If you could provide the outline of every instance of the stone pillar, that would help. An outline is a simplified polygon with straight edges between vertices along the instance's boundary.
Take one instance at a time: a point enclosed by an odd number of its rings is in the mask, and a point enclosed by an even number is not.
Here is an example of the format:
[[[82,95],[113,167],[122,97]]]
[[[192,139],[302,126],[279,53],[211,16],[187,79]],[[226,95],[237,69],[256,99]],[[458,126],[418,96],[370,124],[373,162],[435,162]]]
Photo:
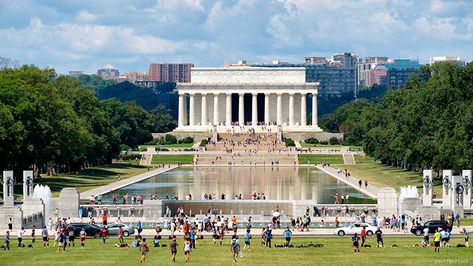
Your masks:
[[[13,171],[3,171],[3,199],[4,207],[9,207],[14,206],[14,194],[13,185],[14,187]]]
[[[194,126],[195,124],[195,96],[194,94],[190,94],[189,115],[189,124],[190,126]]]
[[[291,93],[289,95],[289,126],[293,126],[294,124],[294,95],[295,94]]]
[[[226,94],[226,126],[231,126],[232,118],[232,107],[231,94]]]
[[[257,111],[257,94],[255,93],[253,94],[252,95],[252,125],[255,126],[256,126],[258,121],[257,114],[258,114]]]
[[[432,206],[433,187],[432,178],[432,170],[423,170],[423,205],[426,206]]]
[[[471,195],[472,191],[472,170],[462,170],[462,184],[464,188],[463,197],[464,209],[471,209],[472,205],[471,203],[472,197]]]
[[[304,94],[301,94],[301,126],[306,126],[307,124],[306,102],[306,94],[302,93]]]
[[[239,95],[239,114],[238,118],[239,124],[240,126],[244,126],[245,123],[244,118],[244,94],[242,93],[240,94]]]
[[[215,94],[214,95],[214,104],[213,113],[214,111],[213,118],[213,124],[216,126],[218,126],[220,121],[219,120],[219,94],[217,93]]]
[[[282,94],[278,93],[277,96],[277,124],[278,126],[282,126]]]
[[[185,106],[184,108],[185,102],[185,95],[183,94],[179,94],[178,109],[178,127],[180,127],[184,126],[185,122]]]
[[[75,188],[63,188],[60,193],[59,200],[59,216],[62,217],[69,217],[74,218],[79,217],[80,196],[79,191]]]
[[[442,173],[443,177],[442,178],[442,187],[443,195],[442,200],[443,198],[443,204],[442,204],[444,209],[450,209],[452,206],[452,201],[451,203],[452,195],[451,197],[453,183],[451,183],[452,175],[452,170],[443,170]]]
[[[382,187],[384,188],[380,188],[377,194],[377,202],[378,216],[383,217],[389,217],[393,215],[398,215],[398,197],[395,189],[391,187]]]
[[[208,125],[207,118],[207,105],[206,94],[202,94],[201,99],[201,124],[202,126],[206,126]]]
[[[313,93],[312,96],[312,127],[316,127],[318,123],[317,114],[317,93]]]
[[[29,170],[25,171],[23,171],[23,200],[25,201],[32,198],[33,194],[33,171]]]
[[[264,112],[264,121],[266,125],[269,125],[270,121],[270,106],[269,93],[265,93]]]

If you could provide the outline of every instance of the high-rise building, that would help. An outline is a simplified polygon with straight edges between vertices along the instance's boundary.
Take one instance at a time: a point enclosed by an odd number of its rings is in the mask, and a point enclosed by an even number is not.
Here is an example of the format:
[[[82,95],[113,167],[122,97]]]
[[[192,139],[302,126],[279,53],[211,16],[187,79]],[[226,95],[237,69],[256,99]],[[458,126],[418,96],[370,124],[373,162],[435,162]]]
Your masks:
[[[179,83],[191,83],[191,68],[195,66],[192,64],[160,64],[154,63],[150,65],[148,75],[148,79],[151,81],[155,81]]]
[[[375,69],[378,65],[383,64],[387,64],[388,62],[388,57],[380,56],[372,56],[370,57],[366,57],[363,59],[358,61],[357,68],[357,85],[365,86],[369,86],[370,80],[370,70]]]
[[[120,75],[119,70],[114,68],[113,66],[109,64],[110,65],[105,65],[105,66],[97,70],[97,75],[101,77],[102,79],[107,80],[111,79],[112,80],[118,80]]]
[[[421,66],[417,60],[407,59],[394,59],[392,63],[386,64],[384,66],[388,69],[387,76],[387,83],[390,88],[399,88],[404,85],[407,81],[410,75],[417,73],[417,71]]]
[[[369,72],[369,79],[366,85],[366,86],[381,85],[387,85],[387,72],[388,72],[387,68],[383,65],[379,65],[374,68],[375,69],[370,69]]]
[[[439,62],[447,62],[456,65],[461,66],[465,66],[465,61],[460,59],[460,57],[442,56],[436,56],[438,57],[434,57],[430,58],[430,64],[433,64]]]
[[[76,78],[80,76],[81,75],[83,75],[83,71],[79,70],[75,70],[73,71],[69,71],[69,76],[72,77]]]
[[[134,83],[137,81],[144,81],[148,80],[148,75],[146,72],[142,72],[128,71],[130,72],[125,72],[120,76],[120,80],[121,79]]]

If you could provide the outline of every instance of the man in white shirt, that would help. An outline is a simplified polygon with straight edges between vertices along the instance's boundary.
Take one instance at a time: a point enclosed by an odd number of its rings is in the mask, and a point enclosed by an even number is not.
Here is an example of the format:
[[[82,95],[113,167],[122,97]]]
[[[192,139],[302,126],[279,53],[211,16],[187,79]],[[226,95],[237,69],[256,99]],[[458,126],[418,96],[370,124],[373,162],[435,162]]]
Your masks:
[[[423,229],[423,235],[424,237],[423,242],[423,246],[425,247],[429,245],[429,228],[427,227]]]
[[[24,227],[22,227],[18,232],[18,247],[24,247],[22,241],[23,235],[25,232]]]

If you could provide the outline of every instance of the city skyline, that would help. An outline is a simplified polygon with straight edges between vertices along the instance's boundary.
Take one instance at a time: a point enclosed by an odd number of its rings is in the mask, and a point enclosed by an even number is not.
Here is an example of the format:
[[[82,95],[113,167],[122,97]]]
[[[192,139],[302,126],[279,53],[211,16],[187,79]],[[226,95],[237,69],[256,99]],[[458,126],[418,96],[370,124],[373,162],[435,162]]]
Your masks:
[[[183,0],[167,1],[135,1],[131,4],[125,1],[67,1],[46,1],[39,3],[32,1],[14,1],[0,0],[0,32],[4,40],[0,44],[0,55],[18,60],[20,64],[35,64],[41,67],[54,67],[60,73],[66,74],[70,70],[82,70],[86,73],[93,73],[104,65],[110,64],[123,71],[147,71],[150,63],[192,63],[196,66],[222,66],[225,59],[234,62],[239,59],[245,59],[250,62],[270,62],[275,59],[301,64],[306,56],[321,56],[328,57],[337,52],[351,52],[360,57],[373,56],[386,56],[392,58],[419,58],[420,63],[428,63],[430,58],[436,56],[458,56],[467,61],[473,60],[471,44],[473,40],[473,1],[445,1],[373,0],[333,2],[324,0],[318,1],[292,0],[264,1],[258,0],[220,1]]]

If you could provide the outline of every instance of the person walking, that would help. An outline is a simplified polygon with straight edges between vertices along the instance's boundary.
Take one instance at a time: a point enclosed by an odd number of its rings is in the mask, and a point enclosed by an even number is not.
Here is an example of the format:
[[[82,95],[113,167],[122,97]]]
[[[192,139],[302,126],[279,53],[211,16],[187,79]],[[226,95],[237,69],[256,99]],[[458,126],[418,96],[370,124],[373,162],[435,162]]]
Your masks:
[[[100,234],[102,238],[103,242],[104,245],[106,242],[107,234],[107,230],[105,226],[103,226],[101,230],[101,233]]]
[[[34,224],[31,231],[31,237],[33,245],[35,243],[35,239],[36,227]]]
[[[191,242],[189,238],[186,238],[184,245],[184,262],[187,263],[189,261],[190,257],[191,246]]]
[[[119,237],[119,244],[124,244],[123,233],[123,227],[121,224],[119,227],[118,239]]]
[[[382,235],[382,231],[380,227],[378,226],[376,231],[375,232],[377,242],[377,246],[378,248],[380,247],[384,247],[383,237]]]
[[[244,238],[244,244],[245,242],[243,250],[244,252],[247,247],[248,247],[248,251],[251,251],[251,247],[250,240],[251,238],[250,229],[248,228],[245,233]]]
[[[469,232],[465,229],[467,228],[463,228],[463,232],[465,244],[465,247],[469,247],[469,241],[468,243],[469,239]]]
[[[149,250],[149,246],[146,242],[146,238],[143,238],[140,244],[140,253],[141,251],[140,263],[144,263],[146,258],[146,256]]]
[[[355,254],[359,254],[360,253],[359,242],[359,238],[357,233],[355,233],[351,240],[352,240],[352,244]]]
[[[366,228],[367,227],[363,226],[361,232],[361,238],[362,244],[361,242],[361,247],[364,247],[366,240]]]
[[[23,241],[23,235],[25,232],[24,227],[20,227],[22,228],[18,231],[18,247],[24,247],[24,245],[22,241]]]
[[[10,231],[6,231],[6,233],[4,239],[4,251],[8,250],[6,249],[10,250]]]
[[[286,241],[285,246],[286,248],[289,247],[291,240],[292,233],[289,226],[288,225],[284,233]]]
[[[68,246],[70,247],[72,243],[72,247],[75,247],[75,236],[74,231],[73,229],[69,230],[66,227],[68,238]]]
[[[170,250],[172,258],[172,263],[175,263],[176,262],[177,248],[178,245],[176,237],[174,236],[171,241],[170,244]]]
[[[42,231],[43,246],[44,248],[49,247],[49,236],[47,227],[45,226]]]
[[[233,260],[235,262],[237,262],[237,259],[240,251],[240,247],[237,235],[233,235],[231,242],[231,248]]]
[[[434,243],[434,252],[440,252],[441,232],[440,234],[441,229],[438,229],[434,235],[433,239]]]
[[[457,222],[457,227],[460,227],[460,220],[461,218],[459,213],[457,212],[455,216],[456,224]]]
[[[269,229],[269,225],[266,229],[265,234],[265,246],[271,248],[271,242],[272,234],[272,230]]]
[[[362,183],[363,183],[361,179],[358,181],[358,182],[360,189],[362,187]]]
[[[84,228],[83,227],[79,234],[81,247],[83,247],[85,244],[86,235],[87,235]]]
[[[11,217],[10,216],[8,223],[8,227],[9,231],[14,232],[12,231],[13,229],[13,222]]]

